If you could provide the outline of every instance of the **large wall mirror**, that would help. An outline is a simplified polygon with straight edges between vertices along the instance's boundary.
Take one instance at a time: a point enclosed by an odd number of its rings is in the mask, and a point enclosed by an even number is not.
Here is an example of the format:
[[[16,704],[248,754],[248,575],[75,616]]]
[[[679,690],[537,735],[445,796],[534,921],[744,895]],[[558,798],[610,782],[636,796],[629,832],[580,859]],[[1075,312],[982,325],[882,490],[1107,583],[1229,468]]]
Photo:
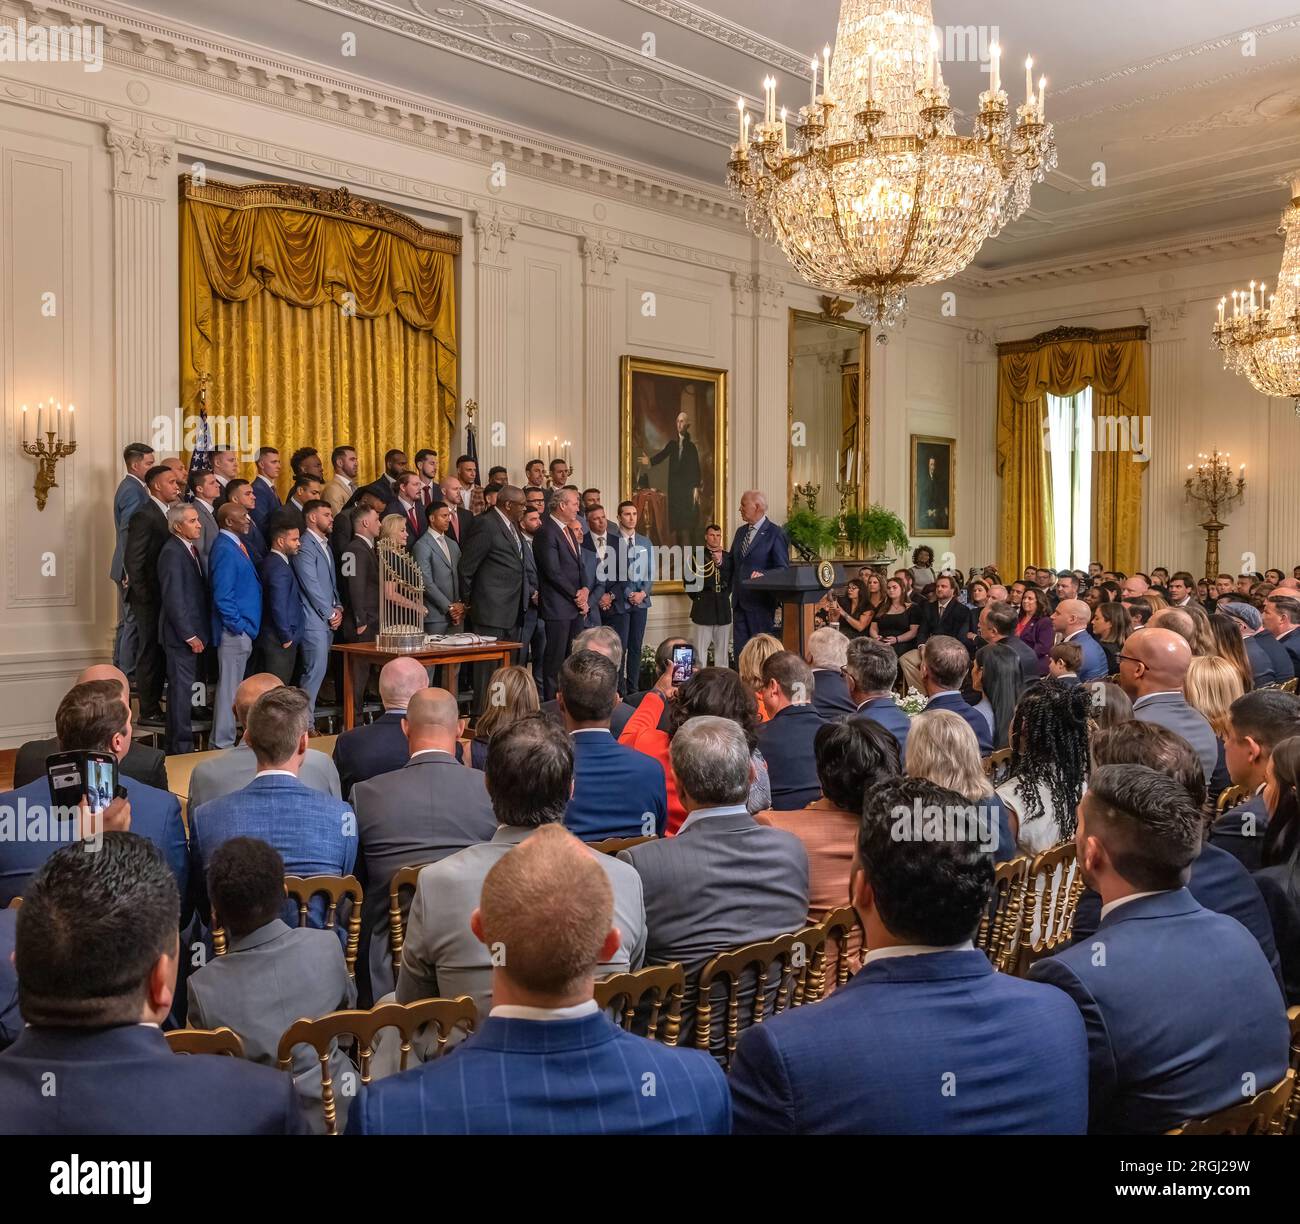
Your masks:
[[[865,508],[870,464],[869,441],[869,328],[841,317],[852,303],[825,297],[821,314],[791,309],[789,323],[789,376],[788,397],[789,429],[787,437],[788,503],[791,508],[813,504],[820,515],[836,515],[840,508],[839,483],[851,484],[845,507],[850,511]]]

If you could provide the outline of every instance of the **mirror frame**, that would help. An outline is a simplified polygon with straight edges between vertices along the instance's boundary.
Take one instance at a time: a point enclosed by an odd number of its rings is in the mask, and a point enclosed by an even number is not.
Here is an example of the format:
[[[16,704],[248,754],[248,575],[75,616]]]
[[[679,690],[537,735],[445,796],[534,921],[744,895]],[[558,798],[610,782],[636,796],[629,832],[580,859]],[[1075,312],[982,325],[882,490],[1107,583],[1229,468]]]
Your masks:
[[[865,509],[868,502],[866,491],[869,487],[871,465],[870,422],[870,326],[843,317],[854,306],[850,300],[829,296],[818,298],[823,310],[819,313],[793,308],[789,310],[787,353],[787,513],[794,507],[794,498],[792,429],[795,419],[795,335],[797,323],[801,320],[836,326],[858,334],[859,393],[857,434],[864,446],[863,479],[846,504],[849,511]],[[818,513],[835,515],[839,513],[838,493],[831,489],[829,503],[821,499]]]

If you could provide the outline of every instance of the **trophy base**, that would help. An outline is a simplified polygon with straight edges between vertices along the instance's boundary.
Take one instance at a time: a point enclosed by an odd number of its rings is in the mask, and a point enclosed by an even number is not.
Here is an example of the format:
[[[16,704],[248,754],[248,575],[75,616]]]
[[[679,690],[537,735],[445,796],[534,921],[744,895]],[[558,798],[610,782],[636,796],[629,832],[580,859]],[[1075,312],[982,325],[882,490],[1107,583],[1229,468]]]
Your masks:
[[[422,630],[417,632],[391,632],[378,635],[376,645],[379,650],[394,653],[413,653],[424,648],[425,636]]]

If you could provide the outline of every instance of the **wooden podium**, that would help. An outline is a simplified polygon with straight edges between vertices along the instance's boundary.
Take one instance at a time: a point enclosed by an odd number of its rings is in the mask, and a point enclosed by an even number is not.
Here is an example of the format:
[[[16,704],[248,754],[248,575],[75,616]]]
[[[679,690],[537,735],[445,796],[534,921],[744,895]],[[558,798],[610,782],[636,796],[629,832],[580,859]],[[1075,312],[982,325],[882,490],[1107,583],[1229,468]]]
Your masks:
[[[807,639],[814,630],[816,605],[832,587],[846,582],[846,566],[856,566],[861,563],[823,561],[819,563],[797,564],[784,569],[768,571],[759,578],[745,580],[745,585],[752,590],[766,592],[780,601],[783,608],[782,638],[785,649],[804,657]]]

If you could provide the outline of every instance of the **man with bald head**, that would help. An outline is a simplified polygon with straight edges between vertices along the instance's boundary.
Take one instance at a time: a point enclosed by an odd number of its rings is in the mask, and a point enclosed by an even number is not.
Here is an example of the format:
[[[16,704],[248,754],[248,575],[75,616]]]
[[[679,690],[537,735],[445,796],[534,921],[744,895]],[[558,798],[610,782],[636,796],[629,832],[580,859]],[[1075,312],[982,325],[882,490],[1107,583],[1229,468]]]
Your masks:
[[[249,745],[241,743],[197,764],[190,776],[187,809],[190,813],[210,800],[244,788],[257,774],[256,756]],[[312,789],[336,799],[342,795],[338,772],[330,757],[317,749],[309,748],[299,770],[299,781]],[[249,711],[263,694],[283,685],[283,681],[273,674],[264,672],[250,675],[237,686],[233,701],[234,720],[240,731],[246,726]]]
[[[429,675],[425,666],[410,657],[399,657],[389,661],[380,671],[379,694],[385,712],[368,725],[359,725],[340,734],[336,741],[333,757],[346,797],[357,783],[401,768],[408,761],[409,749],[403,723],[411,697],[430,686]]]
[[[164,751],[133,739],[129,749],[119,762],[119,773],[163,791],[169,790]],[[46,739],[27,741],[18,750],[14,770],[14,788],[21,788],[46,773],[46,757],[61,750],[57,736]],[[129,688],[126,675],[112,664],[99,664],[86,668],[75,678],[74,685],[100,680],[113,680],[121,687],[124,701],[129,705]]]
[[[1078,673],[1081,684],[1104,678],[1109,674],[1105,654],[1100,645],[1087,629],[1093,613],[1085,601],[1077,599],[1064,599],[1057,606],[1051,617],[1053,626],[1059,635],[1059,642],[1073,642],[1081,648],[1082,660]]]
[[[1188,642],[1173,630],[1152,625],[1138,635],[1129,638],[1119,656],[1119,684],[1133,702],[1134,719],[1160,725],[1180,736],[1190,744],[1200,760],[1208,784],[1217,764],[1218,746],[1214,732],[1207,720],[1184,699],[1183,686],[1192,655]]]
[[[379,684],[393,698],[401,681],[408,685],[400,723],[405,742],[409,744],[409,758],[395,770],[357,782],[350,793],[361,839],[357,870],[365,890],[360,948],[368,970],[357,973],[363,1001],[369,985],[373,1001],[394,990],[395,983],[389,946],[388,896],[391,877],[403,866],[436,862],[466,847],[490,840],[497,827],[482,772],[464,767],[455,757],[460,718],[455,697],[445,689],[428,687],[428,681],[414,689],[414,674],[389,672],[395,663],[414,663],[408,659],[396,659],[384,667]]]

